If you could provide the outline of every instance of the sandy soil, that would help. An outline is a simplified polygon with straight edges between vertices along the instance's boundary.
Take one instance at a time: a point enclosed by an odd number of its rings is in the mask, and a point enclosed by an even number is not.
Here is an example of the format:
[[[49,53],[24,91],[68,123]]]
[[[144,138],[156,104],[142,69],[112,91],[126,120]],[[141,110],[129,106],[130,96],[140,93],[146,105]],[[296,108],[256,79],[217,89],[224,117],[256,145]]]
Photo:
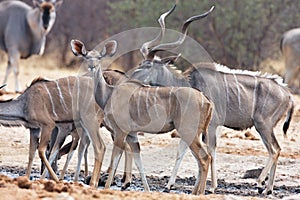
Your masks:
[[[229,129],[223,128],[218,137],[217,160],[217,173],[219,182],[224,182],[228,185],[220,189],[219,194],[209,194],[199,197],[203,199],[275,199],[282,197],[289,199],[300,199],[300,107],[300,96],[294,96],[296,106],[293,118],[288,133],[288,138],[284,139],[282,131],[282,121],[279,122],[275,130],[275,134],[282,149],[276,173],[274,195],[270,195],[266,196],[258,195],[255,186],[256,180],[252,178],[242,179],[246,170],[261,168],[264,166],[268,158],[267,152],[258,134],[253,129],[240,132]],[[156,199],[160,198],[173,199],[200,199],[194,195],[180,194],[170,194],[159,192],[121,191],[117,188],[112,190],[94,189],[82,184],[74,184],[71,182],[63,182],[56,184],[51,181],[41,181],[39,180],[29,181],[23,178],[11,178],[1,175],[0,178],[0,199],[91,199],[95,198],[108,199]],[[146,134],[139,137],[141,143],[143,163],[149,179],[156,177],[162,178],[170,175],[175,161],[176,150],[179,139],[173,138],[168,134],[155,136]],[[0,127],[0,174],[16,174],[16,177],[20,174],[20,169],[25,169],[27,164],[29,144],[29,131],[22,127],[16,128],[8,128]],[[20,77],[23,84],[23,89],[35,77],[39,75],[45,76],[51,78],[57,78],[69,75],[77,75],[76,71],[41,68],[35,65],[21,69]],[[197,167],[194,159],[189,151],[183,161],[178,174],[179,178],[186,178],[196,176],[196,171]],[[109,134],[105,129],[101,129],[104,138],[107,144],[107,151],[102,169],[106,170],[109,163],[112,146]],[[91,146],[89,149],[89,171],[92,171],[93,165],[93,152]],[[76,153],[69,167],[70,174],[74,171],[77,160]],[[238,191],[245,190],[254,191],[251,193],[243,192],[230,192],[231,185],[235,185]],[[37,155],[34,162],[34,167],[38,172],[40,163]],[[0,67],[1,72],[0,76],[2,81],[6,65],[2,64]],[[59,169],[62,169],[65,157],[59,161]],[[280,196],[281,188],[288,188],[283,196]],[[123,163],[120,163],[118,174],[122,174]],[[15,95],[2,95],[1,99],[7,99]],[[13,82],[9,82],[9,87],[14,88]],[[187,188],[191,189],[193,185],[188,185]],[[138,174],[135,167],[133,173]],[[177,182],[176,185],[182,184]]]

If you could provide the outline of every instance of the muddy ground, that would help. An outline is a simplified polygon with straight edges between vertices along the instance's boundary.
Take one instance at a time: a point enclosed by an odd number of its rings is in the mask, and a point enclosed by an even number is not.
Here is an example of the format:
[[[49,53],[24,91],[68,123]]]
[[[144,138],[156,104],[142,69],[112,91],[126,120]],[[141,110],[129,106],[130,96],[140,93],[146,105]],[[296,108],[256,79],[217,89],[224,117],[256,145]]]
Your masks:
[[[23,177],[27,163],[29,144],[29,131],[22,127],[14,128],[8,128],[0,127],[0,199],[72,199],[156,199],[160,198],[171,199],[293,199],[300,199],[300,96],[295,96],[295,112],[285,140],[283,136],[282,129],[283,120],[279,122],[275,129],[275,134],[282,149],[276,173],[273,195],[261,195],[257,193],[255,174],[249,178],[244,177],[247,170],[254,170],[262,168],[268,159],[268,154],[259,136],[254,129],[243,131],[234,131],[230,129],[223,128],[218,136],[217,163],[218,188],[215,194],[210,194],[210,174],[208,177],[206,195],[199,197],[190,194],[195,180],[197,166],[193,157],[189,151],[185,157],[180,167],[175,187],[168,193],[164,192],[164,187],[168,180],[175,161],[176,151],[179,140],[175,138],[171,138],[171,134],[155,136],[147,134],[139,136],[142,150],[142,159],[151,189],[151,193],[142,192],[143,188],[136,168],[134,168],[134,179],[127,191],[120,191],[120,177],[122,173],[123,159],[117,173],[116,184],[109,190],[103,190],[102,185],[97,189],[93,189],[84,184],[83,177],[81,183],[72,183],[73,175],[78,155],[75,153],[64,181],[59,183],[46,180],[39,180],[40,162],[37,155],[34,161],[34,169],[30,181]],[[58,74],[56,69],[49,69],[31,68],[25,72],[21,70],[21,80],[25,85],[38,75],[45,74],[50,78],[56,78],[71,75],[76,75],[76,71],[62,71]],[[102,169],[106,170],[109,163],[112,145],[109,133],[102,127],[101,132],[107,144],[107,151]],[[93,150],[89,146],[89,172],[93,170]],[[60,171],[64,164],[65,156],[58,162]],[[10,98],[15,95],[1,95],[2,99]],[[0,65],[2,73],[6,67]],[[0,79],[4,79],[1,74]]]

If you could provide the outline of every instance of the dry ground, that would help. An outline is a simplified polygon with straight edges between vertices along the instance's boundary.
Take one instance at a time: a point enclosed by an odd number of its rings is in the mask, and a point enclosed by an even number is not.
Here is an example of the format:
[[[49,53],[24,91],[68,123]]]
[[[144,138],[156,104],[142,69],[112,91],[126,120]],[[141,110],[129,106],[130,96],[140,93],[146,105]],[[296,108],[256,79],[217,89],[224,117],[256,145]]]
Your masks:
[[[43,181],[37,180],[30,182],[24,178],[12,179],[5,176],[0,176],[0,199],[92,199],[96,198],[105,199],[156,199],[160,198],[171,199],[259,199],[263,198],[278,199],[276,195],[263,196],[259,195],[245,195],[241,196],[235,193],[225,192],[231,188],[226,188],[217,195],[210,194],[205,196],[197,197],[192,195],[180,194],[169,194],[158,192],[147,193],[141,192],[94,189],[82,185],[63,182],[55,185],[52,181]],[[242,178],[246,170],[262,168],[267,160],[267,152],[261,141],[259,136],[253,129],[241,132],[223,128],[218,137],[217,160],[217,169],[218,179],[227,183],[244,185],[249,184],[249,190],[254,190],[255,179],[244,179]],[[288,133],[288,138],[284,139],[282,131],[282,121],[276,126],[275,133],[282,150],[277,169],[275,181],[275,187],[290,187],[294,188],[296,192],[285,195],[285,199],[300,199],[299,193],[300,189],[300,103],[300,96],[295,96],[295,112]],[[169,176],[175,161],[176,149],[178,143],[178,139],[171,139],[170,134],[155,136],[145,135],[140,137],[143,161],[145,168],[146,174],[160,177]],[[0,127],[0,167],[9,170],[14,167],[17,169],[26,167],[28,157],[29,135],[29,131],[24,128],[8,128]],[[29,64],[25,62],[22,67],[20,77],[23,84],[23,88],[38,75],[54,78],[77,74],[76,70],[71,71],[54,68],[40,68],[37,64],[24,67]],[[182,178],[196,176],[196,164],[194,159],[189,152],[185,157],[179,171],[178,176]],[[102,133],[108,145],[103,168],[106,169],[108,165],[110,156],[110,151],[112,147],[109,134],[105,129],[102,129]],[[89,170],[92,171],[93,155],[91,147],[89,148]],[[75,154],[69,168],[72,173],[77,161]],[[5,68],[4,62],[0,67],[0,80],[3,80]],[[34,162],[34,168],[39,169],[40,163],[37,155]],[[9,88],[14,89],[13,81],[9,81]],[[59,163],[59,168],[63,168],[64,158]],[[122,173],[123,164],[121,162],[118,174]],[[10,98],[14,95],[6,95],[1,99]],[[135,168],[134,173],[138,174]]]

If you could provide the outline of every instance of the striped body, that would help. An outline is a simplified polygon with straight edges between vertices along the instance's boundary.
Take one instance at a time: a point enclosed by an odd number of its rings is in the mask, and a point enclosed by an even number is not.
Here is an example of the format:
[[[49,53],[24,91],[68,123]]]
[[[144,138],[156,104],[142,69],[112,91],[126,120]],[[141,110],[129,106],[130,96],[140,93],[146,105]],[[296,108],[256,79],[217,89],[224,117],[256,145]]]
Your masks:
[[[38,143],[38,138],[40,138],[40,143],[38,147],[40,157],[42,161],[46,166],[52,177],[56,180],[58,180],[50,165],[45,155],[47,145],[51,137],[52,131],[56,125],[59,129],[59,127],[69,123],[74,123],[83,128],[86,133],[97,141],[98,134],[100,124],[103,118],[103,112],[95,102],[93,94],[93,82],[91,78],[87,77],[68,77],[50,81],[39,78],[34,81],[17,99],[0,103],[0,124],[6,126],[24,126],[30,129],[30,147],[28,168],[26,175],[29,176],[30,174],[32,163]],[[99,152],[102,151],[99,146],[95,151]],[[50,161],[53,161],[55,154],[50,157]],[[58,134],[66,136],[67,133],[60,133]]]
[[[202,136],[206,135],[208,126],[211,119],[213,105],[202,93],[195,89],[187,87],[153,87],[145,86],[135,81],[126,81],[113,87],[108,85],[105,81],[102,75],[101,67],[96,71],[95,80],[95,91],[96,101],[101,108],[104,109],[104,118],[105,124],[113,129],[114,139],[114,145],[111,160],[109,176],[106,183],[105,188],[109,188],[113,179],[121,155],[125,148],[125,141],[130,145],[135,161],[140,173],[145,190],[149,191],[150,189],[145,176],[140,155],[140,148],[137,136],[137,132],[146,132],[155,134],[167,132],[171,130],[176,129],[184,142],[188,144],[195,157],[199,167],[197,180],[192,194],[203,194],[205,188],[208,169],[210,161],[210,157],[207,153],[206,145],[201,142]],[[101,99],[96,97],[101,95]]]
[[[179,131],[184,128],[185,122],[189,124],[191,129],[195,132],[199,129],[204,130],[205,123],[201,123],[206,120],[211,108],[210,101],[198,91],[190,88],[170,87],[156,87],[142,86],[136,83],[130,82],[123,84],[114,89],[111,97],[105,107],[105,116],[110,116],[104,119],[113,127],[116,126],[121,127],[124,132],[139,132],[139,131],[151,133],[162,133],[170,131],[175,128]],[[200,110],[203,112],[199,113],[195,112],[195,110]],[[112,120],[117,124],[110,124]]]
[[[255,72],[244,72],[235,70],[221,71],[199,67],[193,70],[189,74],[191,87],[200,89],[204,93],[215,103],[216,113],[214,118],[218,119],[217,125],[223,125],[227,127],[239,130],[250,128],[255,125],[256,117],[267,118],[272,117],[272,127],[276,125],[280,118],[284,115],[290,104],[291,95],[288,89],[284,85],[280,83],[280,77],[274,75],[262,74]],[[216,87],[212,88],[208,81],[213,80],[217,85]]]
[[[143,77],[142,81],[147,84],[167,86],[187,86],[199,89],[214,103],[215,107],[213,114],[212,120],[208,128],[208,150],[212,157],[212,171],[213,189],[217,187],[217,182],[215,165],[216,131],[218,126],[224,126],[239,130],[243,130],[254,126],[259,133],[269,153],[270,157],[269,162],[258,180],[260,187],[269,170],[271,170],[270,179],[266,193],[272,192],[276,164],[280,152],[280,148],[274,135],[273,128],[288,110],[287,118],[283,128],[285,134],[287,131],[293,111],[293,103],[292,96],[288,89],[282,82],[281,76],[248,71],[238,70],[233,70],[215,63],[201,63],[185,71],[183,76],[170,69],[167,64],[158,61],[151,63],[144,62],[145,65],[151,65],[151,67],[142,65],[133,71],[132,78],[139,78]],[[187,147],[184,143],[180,143],[177,161],[171,177],[167,187],[169,188],[174,184],[177,171],[181,160]]]
[[[138,82],[130,80],[121,82],[114,86],[108,85],[103,74],[100,61],[102,58],[114,55],[117,49],[117,43],[115,40],[107,41],[104,45],[102,51],[93,50],[87,51],[83,42],[76,40],[71,40],[71,47],[72,51],[75,56],[81,56],[87,61],[89,70],[94,72],[94,93],[96,102],[104,111],[104,120],[106,125],[110,127],[113,132],[114,138],[114,143],[109,170],[109,175],[105,185],[106,189],[110,187],[121,157],[127,143],[133,153],[130,157],[134,157],[138,169],[140,173],[145,190],[150,191],[143,168],[140,153],[140,147],[137,136],[138,131],[153,133],[165,132],[176,128],[183,140],[188,144],[196,159],[198,166],[198,175],[193,194],[203,194],[205,189],[207,174],[210,161],[210,157],[207,153],[207,147],[202,143],[201,134],[206,135],[208,125],[211,119],[212,109],[213,105],[200,91],[191,88],[151,87],[145,86]],[[99,171],[94,170],[90,185],[95,186],[94,176],[99,176],[94,173]]]

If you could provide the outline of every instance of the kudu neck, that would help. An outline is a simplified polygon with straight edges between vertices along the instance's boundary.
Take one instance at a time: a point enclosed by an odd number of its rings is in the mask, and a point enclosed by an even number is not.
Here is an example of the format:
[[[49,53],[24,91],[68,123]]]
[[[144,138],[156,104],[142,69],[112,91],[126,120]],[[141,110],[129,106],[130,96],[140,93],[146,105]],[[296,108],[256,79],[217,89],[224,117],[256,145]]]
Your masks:
[[[98,105],[99,105],[103,110],[105,106],[110,97],[111,97],[114,87],[108,84],[103,76],[103,71],[102,73],[101,67],[94,72],[94,91],[95,99]]]

